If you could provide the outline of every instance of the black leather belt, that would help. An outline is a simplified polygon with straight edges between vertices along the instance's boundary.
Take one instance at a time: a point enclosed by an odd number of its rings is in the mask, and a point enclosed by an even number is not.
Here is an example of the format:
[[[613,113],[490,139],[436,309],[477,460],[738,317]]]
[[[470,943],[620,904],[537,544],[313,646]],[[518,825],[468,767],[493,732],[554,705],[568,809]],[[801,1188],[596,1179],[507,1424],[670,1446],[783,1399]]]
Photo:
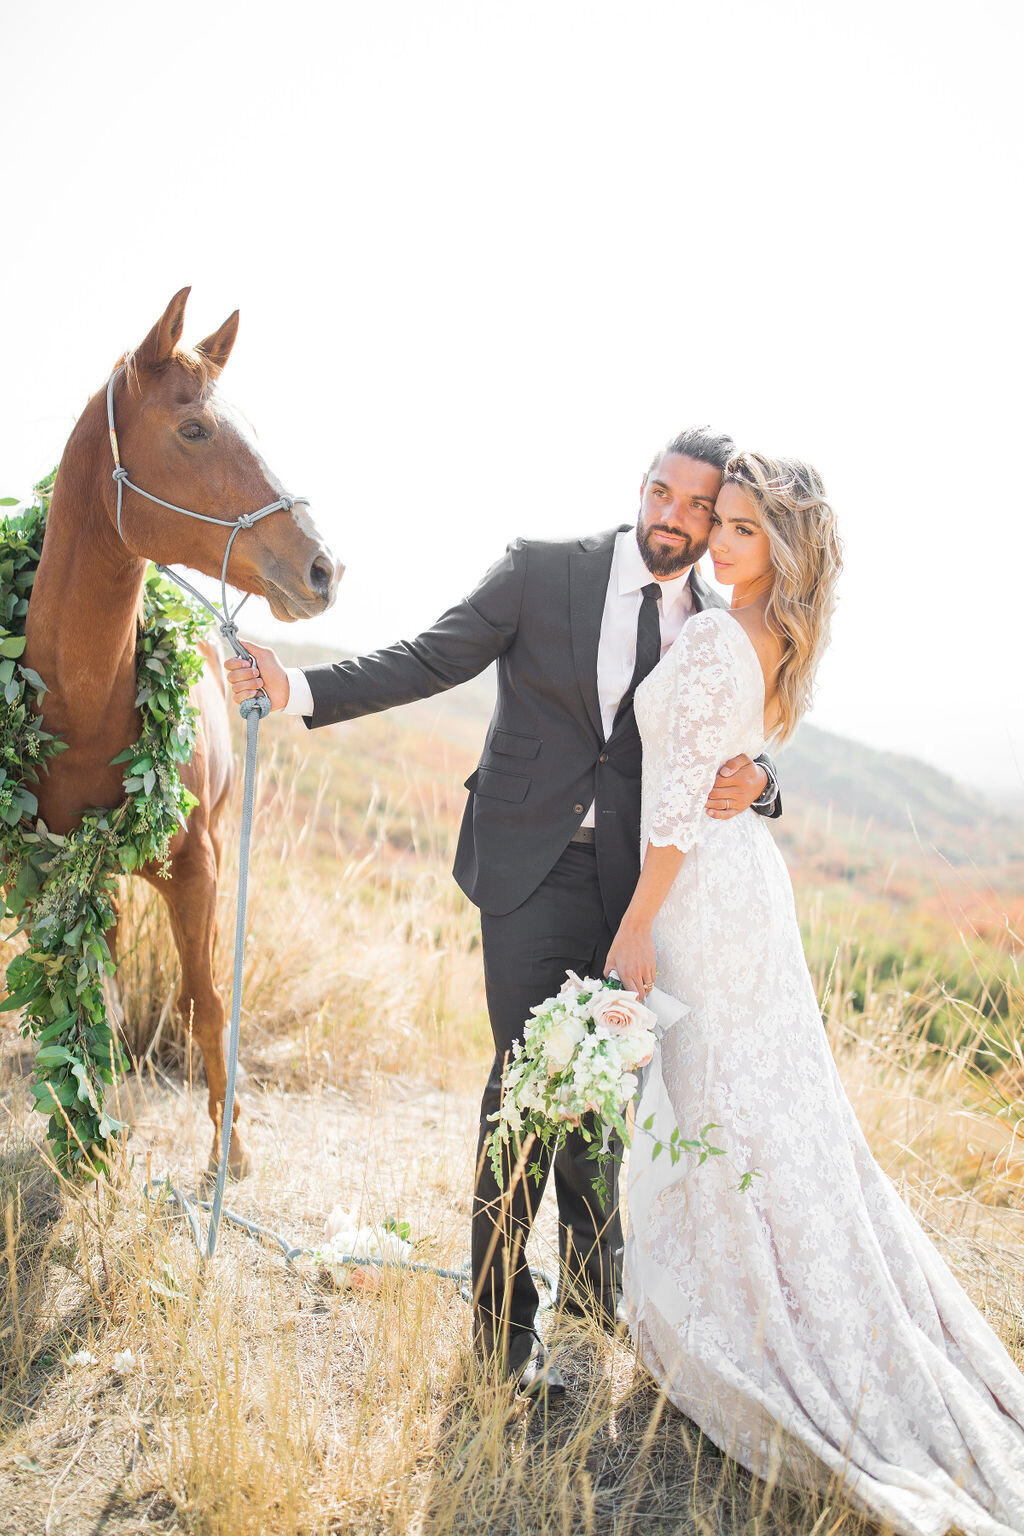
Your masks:
[[[594,847],[596,843],[596,828],[587,826],[581,826],[573,835],[569,841],[573,844]]]

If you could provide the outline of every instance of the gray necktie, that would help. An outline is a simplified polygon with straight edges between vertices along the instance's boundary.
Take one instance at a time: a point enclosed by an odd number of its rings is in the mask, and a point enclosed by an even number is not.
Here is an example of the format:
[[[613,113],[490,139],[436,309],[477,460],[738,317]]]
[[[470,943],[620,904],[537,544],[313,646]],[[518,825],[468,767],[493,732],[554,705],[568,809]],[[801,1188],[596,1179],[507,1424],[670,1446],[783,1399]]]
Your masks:
[[[619,704],[613,725],[613,731],[632,707],[634,691],[660,660],[661,652],[661,633],[658,600],[660,593],[660,584],[652,581],[642,589],[642,601],[638,617],[635,667],[628,687]]]

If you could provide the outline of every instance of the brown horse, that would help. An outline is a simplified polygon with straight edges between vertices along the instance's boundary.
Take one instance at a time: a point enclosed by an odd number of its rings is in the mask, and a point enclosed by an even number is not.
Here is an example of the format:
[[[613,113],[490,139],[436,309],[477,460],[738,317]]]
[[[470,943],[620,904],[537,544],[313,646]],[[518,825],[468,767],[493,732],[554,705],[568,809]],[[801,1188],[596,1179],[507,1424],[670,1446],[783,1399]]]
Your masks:
[[[228,531],[160,507],[125,488],[120,536],[103,390],[90,399],[66,446],[54,488],[41,560],[27,615],[25,660],[48,685],[42,707],[44,728],[62,735],[69,749],[52,761],[38,789],[39,813],[51,830],[65,834],[89,807],[115,808],[124,799],[122,768],[111,761],[139,738],[135,652],[146,562],[181,563],[219,578]],[[188,288],[178,292],[140,347],[125,358],[113,392],[121,459],[135,484],[161,499],[228,523],[281,497],[282,489],[237,421],[218,399],[215,385],[237,337],[238,311],[192,351],[178,350]],[[225,1009],[212,972],[220,843],[216,824],[232,780],[232,761],[225,700],[218,668],[206,672],[192,699],[200,711],[198,743],[182,779],[199,802],[170,847],[170,879],[159,878],[153,865],[139,871],[167,901],[181,968],[178,1006],[201,1050],[207,1076],[215,1163],[226,1081],[223,1041]],[[303,506],[297,504],[242,529],[232,546],[227,579],[239,589],[265,596],[275,616],[289,621],[323,612],[334,599],[339,570]],[[236,1128],[231,1143],[231,1172],[241,1176],[249,1161]],[[107,935],[114,955],[116,931]]]

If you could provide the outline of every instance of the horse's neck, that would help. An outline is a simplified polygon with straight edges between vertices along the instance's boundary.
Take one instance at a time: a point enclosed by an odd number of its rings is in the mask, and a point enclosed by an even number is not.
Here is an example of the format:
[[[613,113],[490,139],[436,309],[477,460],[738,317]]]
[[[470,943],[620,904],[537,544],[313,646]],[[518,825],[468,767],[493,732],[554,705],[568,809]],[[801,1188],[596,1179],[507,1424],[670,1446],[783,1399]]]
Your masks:
[[[134,718],[136,625],[145,563],[128,553],[104,509],[103,498],[109,495],[109,476],[99,470],[98,454],[85,452],[73,440],[62,461],[49,512],[43,551],[30,601],[27,623],[26,661],[40,673],[49,691],[43,698],[43,719],[74,746],[75,740],[109,733],[118,737]]]

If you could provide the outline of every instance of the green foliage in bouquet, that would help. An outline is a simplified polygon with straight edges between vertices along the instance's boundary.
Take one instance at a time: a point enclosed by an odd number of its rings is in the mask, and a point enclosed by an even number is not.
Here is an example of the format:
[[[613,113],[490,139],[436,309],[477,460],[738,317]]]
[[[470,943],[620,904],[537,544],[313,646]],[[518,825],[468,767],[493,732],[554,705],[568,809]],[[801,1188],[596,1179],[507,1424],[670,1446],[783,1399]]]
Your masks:
[[[103,991],[104,977],[114,971],[105,935],[115,921],[116,875],[152,865],[166,875],[169,844],[196,802],[181,782],[180,765],[192,759],[198,715],[187,694],[203,670],[197,642],[210,622],[151,566],[146,573],[137,646],[139,740],[113,761],[125,764],[125,800],[116,810],[87,810],[79,826],[65,836],[51,832],[38,816],[38,802],[31,786],[66,744],[44,730],[38,710],[47,688],[37,673],[22,663],[29,598],[41,555],[55,472],[35,487],[36,502],[20,513],[0,518],[0,890],[0,919],[18,920],[13,933],[28,932],[27,948],[6,967],[7,996],[0,1011],[23,1010],[22,1033],[37,1040],[33,1094],[38,1110],[49,1115],[48,1135],[58,1167],[94,1174],[107,1166],[111,1141],[123,1127],[103,1109],[104,1090],[124,1068],[123,1054],[108,1021]]]

